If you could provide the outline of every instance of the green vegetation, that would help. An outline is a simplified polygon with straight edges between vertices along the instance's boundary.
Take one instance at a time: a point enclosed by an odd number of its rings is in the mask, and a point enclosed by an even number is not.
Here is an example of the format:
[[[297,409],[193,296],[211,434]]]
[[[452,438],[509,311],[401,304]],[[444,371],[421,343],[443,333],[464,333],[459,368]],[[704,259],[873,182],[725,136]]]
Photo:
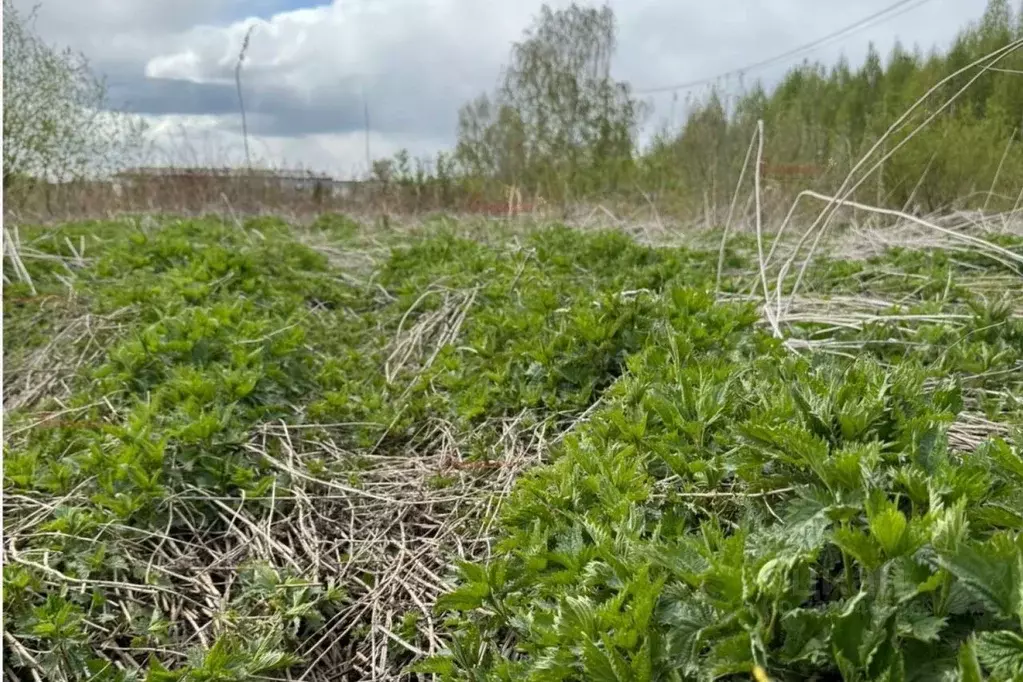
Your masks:
[[[331,269],[325,254],[298,243],[285,223],[257,219],[239,227],[215,221],[144,221],[23,229],[17,240],[25,281],[5,287],[6,432],[5,455],[6,528],[5,597],[10,661],[52,679],[120,679],[119,667],[174,671],[190,680],[229,673],[239,680],[290,663],[292,651],[314,660],[320,629],[340,618],[353,628],[368,620],[351,609],[373,598],[391,537],[367,551],[384,553],[358,562],[381,510],[401,510],[409,489],[358,492],[389,474],[387,457],[406,467],[405,455],[419,451],[427,461],[444,442],[448,455],[423,472],[421,501],[432,508],[411,533],[440,534],[432,518],[449,525],[480,514],[443,501],[462,490],[487,492],[475,479],[510,438],[562,428],[620,374],[626,353],[640,350],[655,319],[634,301],[618,301],[620,289],[656,286],[688,267],[687,254],[654,254],[613,233],[581,243],[566,228],[530,236],[528,249],[493,248],[444,230],[397,250],[376,265]],[[308,230],[307,238],[365,258],[371,241],[355,223],[327,217]],[[424,560],[440,573],[448,556],[439,550]],[[346,558],[364,570],[341,584]],[[311,522],[304,518],[311,505],[330,512]],[[353,663],[334,649],[329,662],[344,667]],[[608,309],[593,308],[593,295]]]
[[[1007,0],[991,0],[981,20],[963,29],[949,49],[927,53],[897,46],[884,61],[873,46],[863,66],[806,64],[794,67],[770,93],[757,83],[728,107],[733,94],[716,91],[688,102],[686,119],[680,129],[664,128],[645,149],[639,146],[638,127],[653,112],[646,102],[632,93],[632,84],[613,80],[609,71],[616,40],[612,11],[572,5],[555,11],[545,8],[522,40],[513,47],[511,61],[494,96],[483,96],[463,108],[459,118],[459,141],[453,157],[442,155],[434,164],[420,163],[414,168],[404,153],[393,162],[380,162],[378,175],[414,208],[447,202],[464,194],[507,200],[508,187],[559,204],[593,201],[646,205],[653,201],[662,212],[690,215],[728,206],[740,177],[749,144],[760,119],[766,123],[765,171],[784,166],[817,167],[817,171],[770,177],[775,196],[787,202],[803,189],[834,190],[877,143],[883,145],[869,157],[870,169],[884,153],[899,150],[863,178],[852,198],[897,209],[917,207],[926,213],[966,207],[1007,210],[1019,207],[1023,166],[1023,88],[1018,86],[1023,64],[1023,6],[1015,13]],[[922,102],[907,119],[899,120],[922,97]],[[932,92],[934,86],[953,73],[957,74]]]
[[[484,190],[486,181],[493,181],[561,199],[619,191],[634,169],[632,155],[641,107],[630,96],[630,87],[611,78],[611,62],[615,48],[615,23],[611,8],[584,8],[574,4],[556,12],[545,6],[524,39],[512,47],[512,60],[492,101],[485,94],[461,110],[455,159],[471,189]]]
[[[678,134],[667,130],[644,157],[648,185],[688,203],[703,201],[703,191],[712,191],[711,205],[727,205],[758,119],[763,119],[767,130],[765,156],[773,164],[815,164],[823,172],[778,180],[789,193],[812,186],[820,190],[837,187],[848,172],[918,100],[946,77],[959,73],[928,95],[921,106],[885,142],[884,152],[906,144],[867,178],[856,196],[863,201],[896,208],[917,205],[925,212],[980,206],[1005,210],[1018,206],[1023,174],[1023,90],[1018,86],[1023,60],[1023,6],[1015,16],[1008,0],[991,0],[980,22],[963,29],[948,50],[924,53],[897,45],[884,62],[872,45],[865,63],[855,70],[844,61],[836,65],[806,64],[794,69],[769,94],[757,85],[727,112],[717,93],[696,107]],[[910,133],[931,116],[935,118],[915,136]],[[995,55],[975,68],[966,68],[990,54]],[[970,88],[956,96],[976,76]],[[991,66],[985,73],[979,66]]]
[[[419,666],[449,679],[696,679],[747,674],[761,665],[773,679],[959,679],[1011,680],[1021,669],[1023,459],[1012,429],[1022,423],[1023,337],[1013,260],[973,251],[895,249],[865,260],[816,259],[804,274],[806,296],[794,300],[781,319],[787,342],[774,337],[748,292],[758,281],[754,241],[741,236],[726,247],[717,299],[717,248],[647,247],[618,232],[457,225],[439,220],[414,233],[326,217],[306,229],[263,218],[246,221],[151,219],[22,229],[17,240],[24,281],[5,286],[5,663],[12,675],[73,680],[243,680],[305,670],[315,679]],[[1023,241],[1001,235],[1000,248],[1019,255]]]
[[[505,508],[503,539],[487,564],[461,567],[462,585],[439,600],[438,607],[468,614],[455,622],[453,655],[422,668],[446,673],[450,679],[654,680],[715,679],[763,667],[774,680],[963,679],[975,657],[997,679],[1017,679],[1023,673],[1020,645],[1020,450],[999,439],[957,449],[948,437],[967,402],[991,402],[992,387],[978,389],[990,371],[1014,376],[1005,398],[1019,390],[1019,318],[1011,319],[1006,308],[978,306],[973,314],[973,329],[988,314],[998,332],[961,353],[953,348],[965,335],[940,323],[905,329],[905,321],[835,338],[856,338],[856,359],[824,355],[793,357],[750,328],[754,318],[713,304],[710,299],[677,292],[666,295],[665,326],[646,348],[628,359],[629,373],[605,394],[606,405],[568,439],[551,465],[526,476]],[[927,295],[907,309],[903,320],[952,301]],[[983,358],[1000,354],[1005,366],[965,369]],[[1015,397],[1009,412],[992,411],[996,419],[1020,423]]]

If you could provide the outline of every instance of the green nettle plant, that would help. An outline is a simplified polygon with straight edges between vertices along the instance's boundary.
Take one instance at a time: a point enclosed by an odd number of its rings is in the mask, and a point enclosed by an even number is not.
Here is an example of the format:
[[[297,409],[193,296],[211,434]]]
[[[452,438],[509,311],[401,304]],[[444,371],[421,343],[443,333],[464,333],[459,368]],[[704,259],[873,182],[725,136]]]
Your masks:
[[[438,601],[439,609],[466,614],[455,620],[451,654],[421,666],[452,679],[716,679],[761,668],[778,680],[979,679],[982,667],[996,680],[1023,676],[1020,594],[1023,562],[1020,450],[997,438],[968,454],[950,453],[945,431],[963,405],[960,388],[952,381],[922,391],[924,372],[911,364],[889,372],[874,361],[859,361],[845,367],[782,358],[737,360],[729,343],[704,352],[671,337],[687,331],[676,326],[631,365],[633,374],[614,388],[615,401],[567,443],[556,463],[523,481],[505,512],[505,536],[494,561],[460,566],[461,586]]]
[[[849,300],[897,300],[884,315],[872,307],[861,325],[807,317],[787,331],[810,350],[798,355],[764,329],[757,307],[738,296],[756,277],[755,241],[740,236],[725,248],[718,300],[718,248],[649,248],[620,233],[547,227],[507,236],[440,221],[415,235],[373,233],[346,219],[327,216],[305,229],[262,217],[237,225],[215,219],[130,221],[22,229],[31,282],[5,285],[5,665],[10,676],[66,680],[236,680],[369,674],[357,666],[379,645],[372,613],[391,613],[391,648],[375,669],[461,680],[694,680],[763,677],[773,680],[1013,680],[1022,674],[1023,458],[1012,428],[1021,424],[1023,331],[1009,287],[1018,275],[981,254],[895,249],[865,261],[819,259],[805,273],[808,290]],[[423,487],[438,494],[430,509],[384,545],[439,548],[429,570],[438,575],[453,561],[452,583],[405,601],[373,591],[395,558],[365,553],[361,529],[392,503],[379,485],[423,461]],[[502,470],[527,457],[533,464],[515,484]],[[58,379],[40,389],[39,361],[57,365]],[[436,515],[456,529],[437,539]],[[1004,248],[1020,249],[1019,237],[1001,236]],[[486,527],[488,545],[466,544]]]

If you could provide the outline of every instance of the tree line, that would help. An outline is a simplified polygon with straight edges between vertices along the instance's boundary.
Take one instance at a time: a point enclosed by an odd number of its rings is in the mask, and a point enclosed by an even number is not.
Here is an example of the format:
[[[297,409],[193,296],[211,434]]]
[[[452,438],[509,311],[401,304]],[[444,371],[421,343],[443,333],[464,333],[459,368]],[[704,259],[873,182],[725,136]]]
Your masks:
[[[613,79],[609,69],[616,45],[614,13],[607,7],[596,9],[573,5],[559,11],[544,7],[522,40],[513,46],[510,61],[496,89],[463,106],[458,118],[458,140],[453,155],[440,155],[434,164],[419,162],[412,172],[407,153],[378,163],[378,178],[420,193],[428,187],[499,196],[509,185],[556,203],[615,197],[651,200],[683,212],[727,204],[738,181],[758,120],[765,121],[765,155],[775,167],[818,169],[777,178],[773,185],[790,196],[800,188],[836,188],[854,165],[906,111],[943,79],[989,54],[1004,50],[997,62],[971,83],[981,67],[967,71],[937,87],[886,141],[887,148],[901,147],[859,189],[854,198],[885,206],[930,211],[982,205],[996,210],[1019,207],[1023,182],[1023,5],[1015,12],[1008,0],[991,0],[980,20],[962,28],[949,49],[926,52],[897,44],[885,59],[872,44],[864,63],[855,69],[844,59],[833,65],[805,62],[792,68],[771,91],[758,82],[737,97],[728,97],[719,89],[690,102],[684,122],[678,128],[662,128],[644,148],[639,145],[639,128],[652,109],[633,94],[629,84]],[[932,118],[919,133],[912,130]]]

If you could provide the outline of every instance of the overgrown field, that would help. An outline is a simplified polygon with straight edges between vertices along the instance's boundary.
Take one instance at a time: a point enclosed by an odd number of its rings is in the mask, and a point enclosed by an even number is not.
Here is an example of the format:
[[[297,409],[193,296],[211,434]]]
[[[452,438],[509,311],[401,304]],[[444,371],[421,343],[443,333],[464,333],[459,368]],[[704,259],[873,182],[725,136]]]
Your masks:
[[[812,259],[791,240],[739,233],[718,251],[718,235],[687,238],[686,246],[644,244],[621,232],[503,223],[460,225],[439,219],[408,229],[328,217],[298,228],[273,219],[144,219],[13,229],[7,237],[4,293],[4,670],[10,680],[585,680],[1010,680],[1023,678],[1023,321],[1023,237],[1010,222],[952,215],[943,226],[862,225],[854,219],[824,239]]]

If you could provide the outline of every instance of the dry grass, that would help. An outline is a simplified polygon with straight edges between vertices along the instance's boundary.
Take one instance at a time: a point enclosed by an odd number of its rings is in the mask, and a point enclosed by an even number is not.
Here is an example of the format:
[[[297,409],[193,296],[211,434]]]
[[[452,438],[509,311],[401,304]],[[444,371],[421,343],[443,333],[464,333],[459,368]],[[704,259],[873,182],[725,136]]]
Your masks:
[[[123,527],[126,566],[145,567],[143,581],[129,579],[99,582],[74,578],[48,567],[48,556],[18,550],[27,537],[44,531],[39,527],[57,507],[88,506],[89,500],[72,492],[58,499],[6,494],[3,512],[22,521],[7,529],[3,560],[38,569],[51,589],[109,587],[119,596],[116,607],[129,612],[134,604],[156,604],[168,616],[178,640],[207,648],[233,617],[228,606],[237,591],[235,581],[240,570],[257,561],[303,577],[308,586],[341,586],[348,596],[339,609],[298,653],[306,662],[298,679],[395,679],[403,663],[442,649],[432,607],[438,595],[449,588],[447,570],[452,558],[482,559],[491,549],[490,527],[517,475],[543,457],[549,445],[543,428],[522,428],[522,416],[485,426],[498,429],[502,436],[487,461],[467,461],[466,444],[453,437],[454,430],[441,422],[425,424],[421,440],[430,446],[398,456],[346,451],[331,438],[343,425],[289,427],[281,423],[266,424],[253,435],[245,449],[277,471],[287,493],[276,484],[265,498],[215,497],[197,486],[164,501],[169,521],[165,534]],[[144,662],[147,651],[120,645],[114,632],[104,639],[101,624],[95,624],[103,651],[119,653],[123,664]],[[198,504],[216,509],[226,533],[203,533],[191,515]],[[415,613],[428,642],[423,649],[399,635],[401,619]],[[170,532],[171,527],[193,527],[188,536]],[[162,651],[172,657],[185,655],[180,651]]]
[[[260,559],[271,562],[286,562],[313,582],[345,585],[350,599],[299,654],[309,663],[304,676],[314,680],[328,674],[336,679],[383,679],[395,673],[395,662],[435,653],[443,646],[436,633],[432,604],[448,588],[446,571],[452,556],[476,560],[490,553],[489,527],[518,473],[547,451],[543,431],[524,431],[515,418],[499,425],[502,437],[491,461],[466,462],[464,444],[457,441],[451,428],[441,422],[425,425],[432,432],[422,437],[432,445],[424,452],[411,451],[401,457],[346,452],[327,437],[311,438],[282,424],[268,425],[248,444],[249,451],[268,460],[290,483],[291,497],[254,514],[239,508],[224,509],[235,517],[233,546]],[[402,638],[397,631],[403,615],[417,613],[428,643],[425,651]],[[308,460],[314,459],[330,473],[328,477],[308,474]],[[358,480],[358,489],[338,482]],[[282,454],[273,458],[270,449]]]
[[[31,296],[10,296],[8,288],[4,287],[4,305],[10,307],[35,306],[35,311],[31,317],[20,317],[17,329],[6,328],[8,332],[25,333],[47,330],[49,337],[47,342],[23,356],[5,357],[3,372],[3,406],[5,412],[30,407],[45,397],[55,399],[59,403],[71,394],[70,380],[83,368],[92,365],[105,351],[110,340],[121,328],[120,322],[129,311],[125,309],[102,315],[90,313],[80,296],[76,283],[78,271],[92,264],[92,260],[86,256],[84,240],[77,245],[67,242],[70,256],[64,257],[37,250],[32,243],[22,243],[16,227],[5,231],[4,247],[7,264],[13,272],[13,280],[29,285]],[[67,287],[63,295],[53,294],[39,295],[23,263],[34,261],[46,261],[64,271],[56,277]],[[4,272],[5,285],[11,281]]]

